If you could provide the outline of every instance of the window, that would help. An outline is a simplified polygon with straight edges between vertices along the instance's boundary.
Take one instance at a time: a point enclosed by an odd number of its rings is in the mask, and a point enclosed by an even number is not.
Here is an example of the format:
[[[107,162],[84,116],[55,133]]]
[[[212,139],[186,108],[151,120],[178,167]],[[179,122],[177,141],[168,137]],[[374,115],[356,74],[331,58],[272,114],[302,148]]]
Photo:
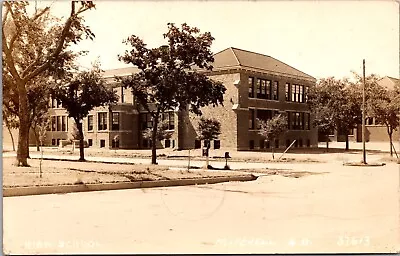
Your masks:
[[[121,103],[124,103],[124,88],[125,87],[121,86]]]
[[[119,130],[120,128],[120,116],[119,114],[121,113],[117,112],[113,112],[112,115],[112,130]]]
[[[105,140],[100,140],[100,148],[104,148],[105,146]]]
[[[98,113],[98,130],[100,130],[98,131],[107,130],[107,113],[105,112],[101,112],[103,113]]]
[[[265,121],[266,121],[272,118],[272,111],[270,110],[257,110],[257,119],[259,119]],[[258,129],[262,128],[261,127],[261,124],[258,124]]]
[[[305,130],[310,130],[310,113],[306,113],[305,112],[304,117]]]
[[[62,127],[62,131],[67,131],[66,123],[67,117],[66,116],[62,116],[62,124],[61,127],[62,125],[61,129]]]
[[[271,99],[271,81],[267,80],[266,81],[266,94],[265,98],[267,99]]]
[[[249,91],[249,98],[254,98],[254,77],[249,77],[248,81]]]
[[[279,148],[279,140],[277,139],[275,139],[275,148]]]
[[[175,148],[175,140],[172,140],[172,147]]]
[[[261,95],[261,79],[257,79],[257,97],[258,99]]]
[[[250,140],[249,143],[249,147],[250,149],[254,149],[254,140]]]
[[[291,101],[296,101],[296,95],[297,97],[296,90],[296,85],[294,84],[292,84],[291,89]]]
[[[220,149],[220,140],[214,140],[214,149]]]
[[[264,149],[265,140],[263,139],[259,141],[260,147],[260,149]]]
[[[255,125],[255,120],[254,120],[255,118],[254,109],[249,109],[249,129],[254,129]]]
[[[57,116],[57,131],[61,131],[62,129],[61,116]]]
[[[304,96],[305,102],[308,102],[308,98],[309,86],[305,86]]]
[[[56,124],[56,116],[52,116],[51,119],[51,129],[52,131],[56,131],[56,127],[57,129]]]
[[[57,146],[61,145],[60,144],[60,139],[57,139]]]
[[[199,140],[195,140],[195,149],[197,149],[201,148],[201,141]]]
[[[150,113],[144,113],[139,115],[141,115],[141,126],[142,130],[144,130],[148,128],[152,128],[153,124],[152,118],[153,119]]]
[[[289,129],[296,130],[304,130],[304,113],[302,112],[289,112],[289,122],[291,122],[291,127],[290,125]]]
[[[168,129],[170,130],[174,130],[174,123],[175,119],[174,119],[175,117],[174,112],[170,111],[172,112],[168,112],[169,117],[168,122],[169,122],[169,126]]]
[[[171,147],[171,141],[168,139],[166,139],[164,144],[165,146],[165,148],[167,148]]]
[[[304,87],[305,86],[301,85],[299,87],[299,102],[302,102],[303,104],[304,100],[304,96],[303,98],[304,94]]]
[[[287,83],[285,85],[285,99],[286,101],[290,101],[291,100],[290,95],[291,95],[290,92],[290,85],[291,84]]]
[[[88,131],[92,131],[93,129],[93,115],[89,115],[88,118]]]
[[[279,94],[278,96],[279,90],[279,86],[278,81],[274,81],[273,83],[272,92],[272,96],[273,94],[272,99],[274,100],[278,100],[279,98]]]
[[[93,145],[93,140],[92,139],[88,139],[88,145],[89,147]]]

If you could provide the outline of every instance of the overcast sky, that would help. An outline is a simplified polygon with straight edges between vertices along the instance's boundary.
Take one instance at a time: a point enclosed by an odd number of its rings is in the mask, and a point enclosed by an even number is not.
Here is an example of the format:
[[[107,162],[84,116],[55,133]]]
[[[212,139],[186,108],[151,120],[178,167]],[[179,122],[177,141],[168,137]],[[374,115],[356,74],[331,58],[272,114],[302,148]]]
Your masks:
[[[208,31],[216,38],[211,48],[214,53],[230,47],[235,47],[272,56],[304,72],[317,78],[332,76],[338,77],[351,76],[351,69],[362,74],[362,58],[366,59],[366,74],[375,73],[381,76],[399,77],[399,4],[395,1],[198,1],[153,1],[149,2],[131,1],[96,1],[96,10],[85,13],[86,23],[96,35],[96,39],[79,44],[80,49],[90,50],[90,54],[79,62],[82,66],[89,67],[91,62],[99,56],[103,69],[119,68],[126,65],[117,60],[117,56],[125,50],[122,40],[133,34],[141,38],[151,47],[156,47],[165,43],[162,34],[166,32],[168,22],[179,24],[184,22],[197,27],[203,32]],[[43,3],[52,5],[54,14],[67,16],[70,10],[68,2],[55,1]]]

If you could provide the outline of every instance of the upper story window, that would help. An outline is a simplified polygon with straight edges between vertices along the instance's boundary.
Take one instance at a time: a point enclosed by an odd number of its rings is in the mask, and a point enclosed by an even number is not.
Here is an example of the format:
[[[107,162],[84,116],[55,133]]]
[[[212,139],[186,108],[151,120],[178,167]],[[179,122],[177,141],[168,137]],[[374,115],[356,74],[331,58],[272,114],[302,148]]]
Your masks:
[[[291,89],[290,84],[291,83],[286,83],[285,86],[285,99],[286,101],[290,101],[291,100],[290,87]]]
[[[294,84],[290,85],[289,83],[286,83],[285,88],[285,99],[286,101],[297,102],[302,103],[307,102],[308,99],[307,96],[309,88],[310,87],[302,85]]]
[[[107,130],[107,112],[102,112],[98,113],[98,131],[99,131]]]
[[[88,120],[87,118],[88,122],[88,131],[92,131],[93,129],[94,122],[93,115],[88,115]]]
[[[309,86],[305,86],[304,97],[304,101],[307,102],[308,102],[308,96],[309,90]]]
[[[112,130],[119,130],[120,128],[120,113],[118,112],[113,112],[112,115]]]
[[[270,80],[266,80],[266,93],[265,98],[267,99],[271,99],[271,82]]]
[[[278,81],[273,81],[272,90],[272,99],[274,100],[278,100],[279,98],[279,85]]]
[[[249,98],[254,98],[254,77],[249,77],[248,82],[248,83],[249,89],[248,87],[249,93]]]
[[[174,130],[174,128],[175,116],[173,111],[168,111],[170,112],[163,113],[162,116],[162,121],[166,121],[168,124],[168,128],[166,129],[170,130]]]

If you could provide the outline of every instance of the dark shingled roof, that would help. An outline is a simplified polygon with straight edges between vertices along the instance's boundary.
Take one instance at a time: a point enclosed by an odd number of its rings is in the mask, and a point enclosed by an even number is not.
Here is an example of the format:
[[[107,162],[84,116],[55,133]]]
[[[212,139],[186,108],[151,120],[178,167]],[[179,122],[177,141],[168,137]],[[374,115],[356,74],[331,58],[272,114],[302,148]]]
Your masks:
[[[214,55],[214,65],[213,63],[214,70],[222,69],[237,68],[244,68],[255,69],[260,71],[278,73],[283,75],[287,75],[302,78],[310,79],[315,80],[315,78],[278,60],[270,56],[239,49],[237,48],[231,47],[219,52]]]

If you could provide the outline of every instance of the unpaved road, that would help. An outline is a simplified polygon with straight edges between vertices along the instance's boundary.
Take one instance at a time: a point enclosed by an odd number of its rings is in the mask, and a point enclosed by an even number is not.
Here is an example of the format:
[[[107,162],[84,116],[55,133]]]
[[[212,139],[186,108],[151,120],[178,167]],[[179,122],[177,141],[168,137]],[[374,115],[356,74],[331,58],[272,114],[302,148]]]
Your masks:
[[[5,253],[33,254],[38,253],[233,253],[344,252],[399,252],[399,165],[390,163],[382,167],[344,167],[340,161],[329,164],[280,164],[279,168],[298,171],[307,171],[319,173],[296,178],[279,175],[262,176],[256,181],[196,186],[76,193],[3,198],[4,248]]]

